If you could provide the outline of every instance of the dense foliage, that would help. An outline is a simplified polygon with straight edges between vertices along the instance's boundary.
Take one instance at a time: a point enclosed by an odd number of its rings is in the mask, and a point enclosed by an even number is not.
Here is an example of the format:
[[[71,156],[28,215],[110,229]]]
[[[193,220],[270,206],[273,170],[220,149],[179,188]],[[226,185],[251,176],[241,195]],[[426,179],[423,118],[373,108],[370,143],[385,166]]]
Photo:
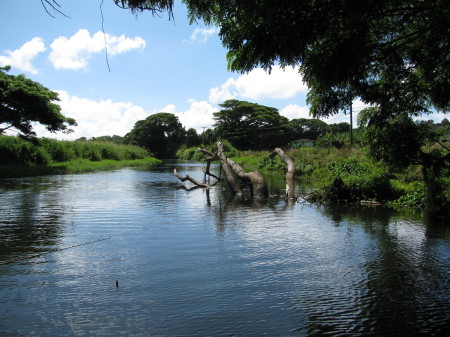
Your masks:
[[[315,140],[321,136],[325,135],[330,129],[330,126],[326,123],[318,119],[312,119],[300,118],[298,119],[294,119],[289,122],[290,136],[290,140],[301,139],[308,139]]]
[[[65,117],[60,112],[61,108],[55,102],[59,101],[58,94],[46,88],[42,85],[27,78],[23,75],[15,76],[6,74],[10,67],[0,68],[0,135],[7,130],[14,131],[20,135],[26,137],[35,136],[32,123],[36,122],[46,126],[49,131],[54,132],[60,131],[67,132],[73,131],[67,127],[76,124],[74,119]]]
[[[219,34],[228,52],[229,69],[236,71],[246,72],[258,67],[269,69],[276,63],[286,66],[300,66],[305,80],[312,91],[311,95],[321,100],[313,100],[313,110],[318,115],[327,115],[338,112],[353,97],[360,97],[364,102],[379,105],[384,115],[405,111],[415,114],[428,111],[430,105],[442,110],[449,109],[450,75],[450,59],[448,55],[450,44],[449,6],[447,1],[437,0],[378,0],[364,1],[292,0],[277,2],[270,0],[185,0],[192,21],[200,19],[221,29]],[[151,0],[115,1],[132,9],[166,10],[172,13],[173,1]]]
[[[215,131],[218,138],[229,140],[233,145],[242,150],[246,150],[250,149],[255,150],[268,149],[282,146],[287,143],[287,126],[288,119],[280,115],[277,109],[243,101],[233,100],[227,100],[219,106],[223,108],[218,112],[214,112],[215,125]]]
[[[125,137],[125,142],[145,148],[154,153],[157,158],[174,158],[177,150],[185,141],[185,130],[175,115],[170,113],[160,112],[137,122],[134,127]]]

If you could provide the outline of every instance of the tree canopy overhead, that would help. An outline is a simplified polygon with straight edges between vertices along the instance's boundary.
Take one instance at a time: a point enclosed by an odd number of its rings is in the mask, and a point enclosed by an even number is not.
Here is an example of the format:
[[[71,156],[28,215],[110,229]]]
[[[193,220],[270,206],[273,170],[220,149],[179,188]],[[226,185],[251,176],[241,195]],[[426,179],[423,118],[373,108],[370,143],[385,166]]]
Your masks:
[[[60,131],[65,132],[72,132],[68,127],[76,124],[75,120],[62,115],[60,106],[54,102],[59,101],[58,94],[48,89],[39,83],[31,80],[22,75],[9,75],[6,73],[10,68],[8,67],[0,68],[0,135],[7,130],[12,130],[25,137],[32,137],[36,135],[33,129],[33,122],[39,123],[45,126],[49,131],[54,132]]]
[[[318,0],[185,0],[191,21],[203,20],[208,24],[219,26],[222,43],[228,50],[227,56],[229,67],[232,71],[247,72],[258,66],[270,70],[273,65],[291,66],[300,65],[305,82],[312,90],[310,97],[313,113],[317,116],[324,116],[335,113],[353,97],[360,97],[364,102],[378,105],[381,112],[380,116],[399,113],[407,110],[411,114],[427,113],[431,107],[441,110],[448,110],[450,106],[450,7],[447,0],[344,0],[340,1]],[[172,12],[173,0],[115,0],[115,2],[135,10],[156,9]]]

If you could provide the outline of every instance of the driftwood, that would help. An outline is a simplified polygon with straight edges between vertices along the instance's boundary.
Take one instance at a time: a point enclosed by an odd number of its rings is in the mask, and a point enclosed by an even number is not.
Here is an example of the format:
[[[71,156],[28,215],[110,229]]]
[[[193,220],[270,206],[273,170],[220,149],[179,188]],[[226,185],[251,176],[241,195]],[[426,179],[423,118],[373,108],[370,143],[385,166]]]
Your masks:
[[[286,174],[285,173],[286,185],[286,195],[288,199],[295,199],[295,182],[294,178],[296,172],[295,165],[292,159],[288,157],[284,151],[280,148],[275,148],[274,150],[269,157],[272,158],[277,155],[280,157],[283,162],[287,164],[288,168]]]
[[[232,194],[239,199],[245,199],[245,194],[243,188],[246,185],[250,187],[251,199],[263,200],[268,198],[268,191],[266,183],[261,173],[257,171],[248,173],[243,169],[241,165],[226,157],[222,143],[218,140],[217,145],[218,151],[215,153],[200,148],[196,149],[204,154],[207,165],[203,171],[205,175],[204,182],[200,182],[188,175],[184,177],[179,176],[175,168],[174,172],[175,176],[183,182],[187,180],[199,187],[208,188],[223,180],[210,172],[210,166],[212,161],[220,161],[221,171],[222,169]],[[295,186],[294,182],[295,168],[293,161],[286,155],[282,149],[276,148],[270,156],[271,158],[277,155],[288,165],[288,170],[286,174],[286,195],[289,200],[295,200]],[[217,181],[212,185],[209,184],[209,177],[214,177]],[[206,181],[206,176],[208,176],[208,184]]]
[[[233,194],[240,198],[244,196],[242,189],[239,182],[235,177],[233,174],[232,170],[228,164],[227,158],[224,153],[223,146],[223,145],[219,140],[217,143],[218,151],[218,155],[220,162],[222,168],[225,174],[229,187]]]
[[[205,183],[200,182],[197,180],[187,175],[184,177],[183,177],[177,173],[177,169],[175,167],[174,171],[174,175],[183,182],[185,181],[189,181],[195,185],[199,187],[208,188],[210,187],[210,185]]]
[[[266,183],[261,173],[257,171],[247,173],[243,169],[238,163],[236,163],[229,158],[227,158],[227,163],[232,169],[237,176],[242,180],[248,182],[251,186],[251,196],[260,199],[266,199],[268,196],[268,191]]]

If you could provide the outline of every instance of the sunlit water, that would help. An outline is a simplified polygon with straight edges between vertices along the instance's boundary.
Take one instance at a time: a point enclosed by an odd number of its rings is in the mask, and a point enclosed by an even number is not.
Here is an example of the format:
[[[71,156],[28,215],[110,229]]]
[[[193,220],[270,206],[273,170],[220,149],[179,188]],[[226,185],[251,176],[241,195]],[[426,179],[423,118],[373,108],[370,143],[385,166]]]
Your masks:
[[[172,172],[174,163],[151,169],[130,169],[79,175],[0,180],[0,336],[350,336],[440,336],[448,332],[450,321],[450,227],[426,225],[417,217],[396,214],[379,208],[329,208],[303,203],[287,204],[282,198],[274,197],[265,204],[241,204],[230,200],[222,184],[207,191],[202,189],[186,190]],[[202,179],[201,166],[197,164],[178,164],[178,172]],[[270,192],[280,193],[275,185]]]

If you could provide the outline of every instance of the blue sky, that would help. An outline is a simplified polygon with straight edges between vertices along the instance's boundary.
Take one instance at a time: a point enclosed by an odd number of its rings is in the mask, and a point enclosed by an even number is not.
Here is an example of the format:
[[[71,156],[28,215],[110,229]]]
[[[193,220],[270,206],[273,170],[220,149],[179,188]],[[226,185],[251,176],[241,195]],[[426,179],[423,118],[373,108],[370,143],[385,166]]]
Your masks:
[[[104,35],[102,29],[101,0],[58,0],[62,10],[70,19],[46,7],[54,17],[49,16],[39,0],[0,0],[0,9],[2,16],[0,23],[0,66],[12,65],[11,74],[23,73],[28,77],[59,93],[62,113],[77,120],[78,125],[70,135],[47,133],[43,127],[36,127],[39,136],[48,136],[61,139],[72,139],[116,134],[122,136],[131,130],[135,122],[158,112],[168,112],[176,114],[185,128],[194,128],[200,131],[213,125],[212,114],[221,108],[217,105],[227,99],[239,99],[277,108],[281,114],[289,118],[309,118],[309,110],[305,102],[307,90],[296,68],[282,70],[275,67],[270,75],[258,68],[247,74],[232,73],[227,71],[226,54],[215,28],[201,24],[189,25],[184,5],[179,1],[175,2],[174,21],[169,19],[166,12],[160,17],[145,13],[135,16],[129,11],[118,8],[112,0],[104,0],[102,4]],[[327,122],[348,121],[348,116],[332,116]],[[357,112],[364,105],[356,100],[353,107]],[[446,116],[437,115],[432,118],[439,121]],[[108,64],[105,51],[105,37],[107,42]]]

